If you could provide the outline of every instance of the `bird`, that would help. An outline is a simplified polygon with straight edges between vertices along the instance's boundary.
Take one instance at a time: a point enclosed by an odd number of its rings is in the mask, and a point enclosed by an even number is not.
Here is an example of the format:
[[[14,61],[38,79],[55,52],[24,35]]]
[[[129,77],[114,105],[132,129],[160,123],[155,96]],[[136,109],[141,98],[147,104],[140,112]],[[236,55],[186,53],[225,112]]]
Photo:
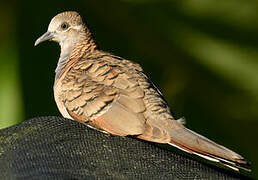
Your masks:
[[[59,110],[63,117],[77,121],[97,130],[113,135],[122,136],[129,136],[156,143],[168,144],[186,152],[221,164],[234,170],[238,171],[242,169],[249,171],[251,170],[247,167],[247,162],[242,156],[223,146],[218,144],[199,134],[185,127],[182,119],[176,120],[173,116],[167,102],[162,94],[157,87],[153,84],[140,65],[134,62],[101,50],[94,39],[90,30],[80,15],[80,14],[74,11],[67,11],[58,14],[52,18],[48,26],[48,30],[35,41],[35,46],[47,40],[59,43],[61,50],[59,59],[55,71],[54,94],[55,101]]]

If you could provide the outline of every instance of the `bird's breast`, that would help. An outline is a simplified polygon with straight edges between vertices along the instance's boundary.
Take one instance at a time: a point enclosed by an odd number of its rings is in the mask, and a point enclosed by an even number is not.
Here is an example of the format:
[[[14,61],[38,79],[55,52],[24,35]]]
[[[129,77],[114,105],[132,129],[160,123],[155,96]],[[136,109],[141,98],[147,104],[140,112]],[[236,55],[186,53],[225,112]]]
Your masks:
[[[63,93],[62,92],[62,81],[63,77],[62,77],[58,79],[57,78],[55,83],[54,86],[54,98],[60,113],[61,113],[63,117],[70,119],[73,119],[69,114],[67,111],[67,109],[66,109],[64,104],[62,100]]]

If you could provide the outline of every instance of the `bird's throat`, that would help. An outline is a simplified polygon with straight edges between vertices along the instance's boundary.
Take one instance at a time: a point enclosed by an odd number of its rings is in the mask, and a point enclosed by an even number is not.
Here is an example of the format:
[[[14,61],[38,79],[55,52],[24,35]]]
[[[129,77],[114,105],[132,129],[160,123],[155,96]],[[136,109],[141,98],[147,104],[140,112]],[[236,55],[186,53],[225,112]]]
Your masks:
[[[56,75],[55,76],[55,80],[57,80],[60,76],[64,70],[69,60],[70,55],[72,52],[74,48],[75,47],[70,46],[66,46],[61,44],[61,51],[60,56],[58,61],[57,66],[55,70]]]

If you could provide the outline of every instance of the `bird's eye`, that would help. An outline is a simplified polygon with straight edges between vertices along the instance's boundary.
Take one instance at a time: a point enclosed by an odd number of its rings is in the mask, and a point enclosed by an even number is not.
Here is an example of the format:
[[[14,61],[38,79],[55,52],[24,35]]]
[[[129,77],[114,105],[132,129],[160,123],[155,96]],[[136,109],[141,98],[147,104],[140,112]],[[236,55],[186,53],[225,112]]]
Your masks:
[[[61,24],[61,29],[64,30],[68,29],[69,26],[68,23],[65,22]]]

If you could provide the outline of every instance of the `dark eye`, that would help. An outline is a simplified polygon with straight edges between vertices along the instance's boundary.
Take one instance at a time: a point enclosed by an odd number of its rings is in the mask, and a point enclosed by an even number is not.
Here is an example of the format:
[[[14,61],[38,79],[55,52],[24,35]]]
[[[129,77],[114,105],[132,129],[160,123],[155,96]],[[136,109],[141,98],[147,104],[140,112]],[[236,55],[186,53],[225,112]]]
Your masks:
[[[66,30],[69,26],[68,23],[65,22],[61,24],[61,28],[62,30]]]

